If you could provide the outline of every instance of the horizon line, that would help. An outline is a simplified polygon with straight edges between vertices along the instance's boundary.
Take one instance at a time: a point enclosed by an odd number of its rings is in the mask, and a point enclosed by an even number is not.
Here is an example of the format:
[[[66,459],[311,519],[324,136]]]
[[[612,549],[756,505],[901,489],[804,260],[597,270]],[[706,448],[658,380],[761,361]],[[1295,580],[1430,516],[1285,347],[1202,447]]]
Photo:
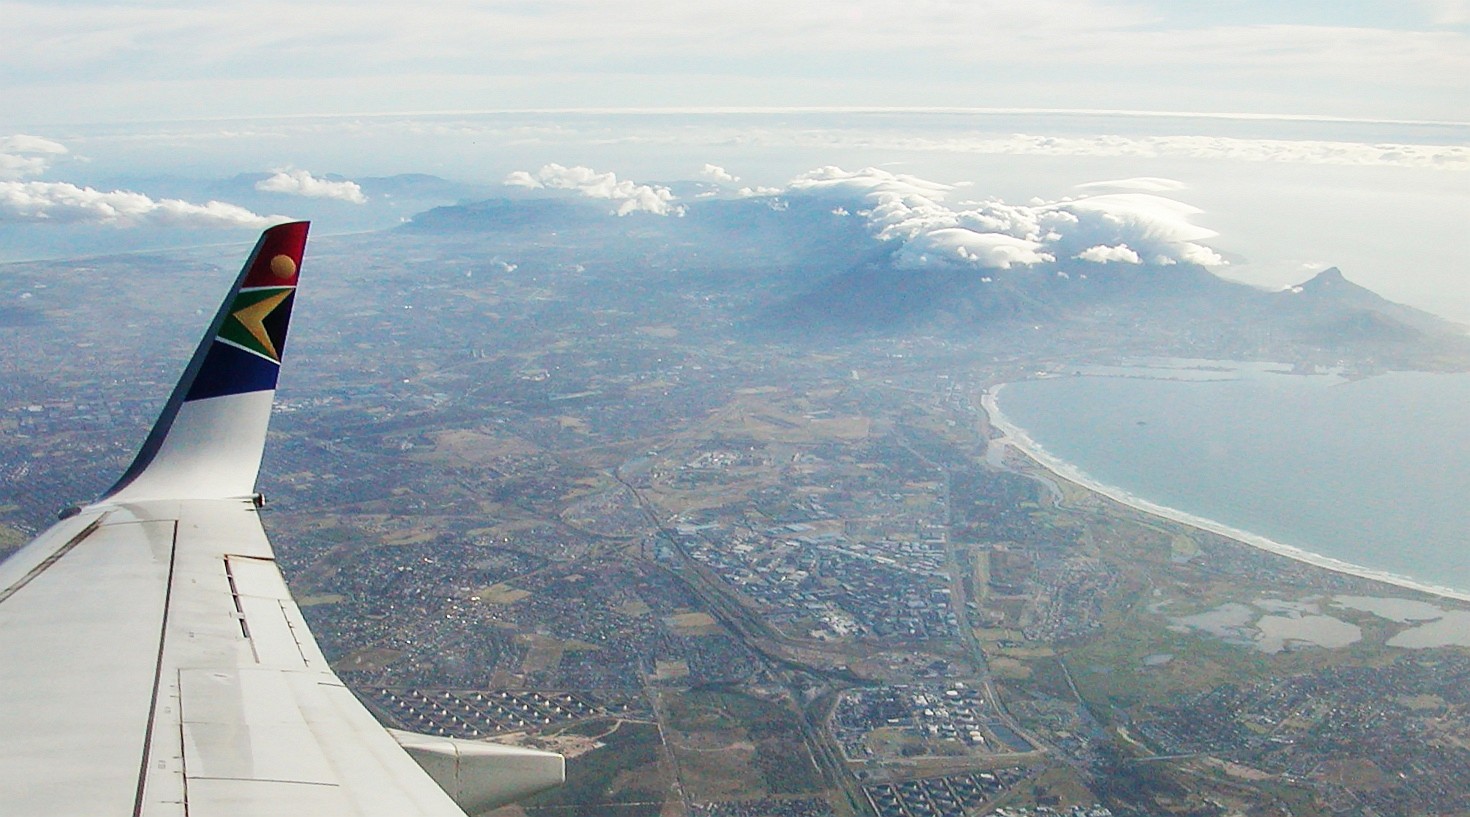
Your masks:
[[[955,106],[676,106],[582,107],[575,106],[556,108],[537,107],[324,113],[248,114],[225,116],[150,119],[72,123],[63,127],[275,120],[418,117],[534,114],[549,115],[666,115],[671,114],[706,115],[807,113],[858,114],[908,113],[922,114],[991,115],[1022,114],[1199,119],[1235,121],[1264,121],[1452,127],[1470,127],[1470,121],[1357,117],[1323,114],[1181,111],[1140,109]]]

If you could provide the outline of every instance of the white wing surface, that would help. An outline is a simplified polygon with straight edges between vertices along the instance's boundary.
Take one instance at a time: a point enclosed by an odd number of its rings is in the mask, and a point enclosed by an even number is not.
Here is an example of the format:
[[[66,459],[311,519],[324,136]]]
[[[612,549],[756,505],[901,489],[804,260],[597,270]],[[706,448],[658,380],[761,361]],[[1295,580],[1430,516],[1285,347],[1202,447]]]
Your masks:
[[[0,802],[6,815],[384,815],[463,815],[512,801],[562,782],[563,759],[550,753],[385,730],[330,670],[288,592],[257,514],[254,484],[306,232],[303,222],[266,231],[133,466],[104,498],[65,519],[0,565]]]

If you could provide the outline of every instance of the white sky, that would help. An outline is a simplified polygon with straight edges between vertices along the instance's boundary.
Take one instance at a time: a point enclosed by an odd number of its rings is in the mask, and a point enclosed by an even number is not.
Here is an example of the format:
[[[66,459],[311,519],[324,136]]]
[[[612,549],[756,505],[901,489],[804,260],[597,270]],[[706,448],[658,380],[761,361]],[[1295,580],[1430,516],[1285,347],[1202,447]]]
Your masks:
[[[0,109],[11,128],[70,122],[464,109],[662,106],[1005,106],[1340,115],[1371,118],[1464,120],[1470,103],[1470,5],[1464,0],[1212,0],[1125,2],[1114,0],[700,0],[477,0],[470,2],[135,0],[6,0],[0,7]]]

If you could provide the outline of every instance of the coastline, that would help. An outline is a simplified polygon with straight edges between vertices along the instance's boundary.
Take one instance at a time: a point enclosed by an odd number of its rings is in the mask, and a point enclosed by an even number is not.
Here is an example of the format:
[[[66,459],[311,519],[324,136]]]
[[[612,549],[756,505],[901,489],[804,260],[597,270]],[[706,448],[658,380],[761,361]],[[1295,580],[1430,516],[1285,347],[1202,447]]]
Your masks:
[[[1099,482],[1072,464],[1053,455],[1005,416],[998,404],[998,396],[1005,384],[988,387],[982,394],[981,403],[991,426],[1001,432],[1002,436],[988,441],[993,445],[1004,445],[1016,449],[1056,478],[1070,482],[1139,511],[1233,539],[1251,547],[1331,571],[1379,582],[1442,598],[1470,602],[1470,592],[1425,583],[1406,577],[1358,565],[1275,541],[1263,536],[1141,498],[1123,489]]]

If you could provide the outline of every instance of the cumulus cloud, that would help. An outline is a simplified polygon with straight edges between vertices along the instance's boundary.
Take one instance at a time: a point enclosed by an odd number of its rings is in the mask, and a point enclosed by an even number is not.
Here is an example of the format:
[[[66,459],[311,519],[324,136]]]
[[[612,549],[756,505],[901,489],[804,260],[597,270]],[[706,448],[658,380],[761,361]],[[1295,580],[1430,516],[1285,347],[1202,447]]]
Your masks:
[[[1078,254],[1073,258],[1096,263],[1118,263],[1141,264],[1142,260],[1138,253],[1124,244],[1114,246],[1100,245],[1092,246]]]
[[[45,157],[29,156],[0,152],[0,179],[18,179],[38,175],[46,170],[49,166],[49,162]]]
[[[290,219],[284,216],[261,216],[239,206],[217,201],[197,204],[175,199],[155,200],[143,194],[126,191],[103,191],[62,182],[4,181],[0,183],[0,221],[102,224],[122,227],[151,226],[260,229]]]
[[[68,149],[59,143],[39,137],[21,134],[0,138],[0,179],[17,179],[38,175],[46,171],[55,157],[69,154]]]
[[[854,172],[826,166],[797,177],[787,187],[789,192],[858,202],[876,238],[896,243],[895,261],[901,266],[914,268],[943,266],[983,269],[1004,269],[1048,263],[1064,257],[1102,263],[1223,265],[1225,260],[1199,241],[1217,234],[1190,221],[1202,211],[1190,205],[1150,193],[1124,192],[1015,205],[996,200],[968,203],[962,210],[950,206],[943,200],[955,187],[871,167]]]
[[[629,180],[619,180],[613,172],[601,173],[583,166],[567,167],[553,163],[544,166],[534,174],[524,171],[514,171],[506,177],[503,184],[534,189],[551,189],[576,191],[589,198],[605,199],[615,203],[615,213],[621,217],[636,212],[647,212],[659,215],[684,215],[684,206],[675,204],[676,197],[667,187],[637,184]]]
[[[225,228],[261,228],[290,219],[283,216],[261,216],[239,206],[217,201],[198,204],[176,199],[155,200],[144,194],[120,190],[104,191],[63,182],[22,180],[46,172],[55,158],[68,155],[70,151],[60,143],[37,136],[17,134],[0,138],[0,222],[99,224],[123,227],[150,226]]]
[[[706,163],[700,171],[701,175],[723,183],[737,183],[740,179],[723,168],[714,164]]]
[[[256,183],[254,187],[259,191],[314,198],[322,198],[344,201],[356,204],[365,204],[367,200],[359,184],[351,181],[334,181],[316,177],[307,171],[298,169],[278,170],[270,177]]]

